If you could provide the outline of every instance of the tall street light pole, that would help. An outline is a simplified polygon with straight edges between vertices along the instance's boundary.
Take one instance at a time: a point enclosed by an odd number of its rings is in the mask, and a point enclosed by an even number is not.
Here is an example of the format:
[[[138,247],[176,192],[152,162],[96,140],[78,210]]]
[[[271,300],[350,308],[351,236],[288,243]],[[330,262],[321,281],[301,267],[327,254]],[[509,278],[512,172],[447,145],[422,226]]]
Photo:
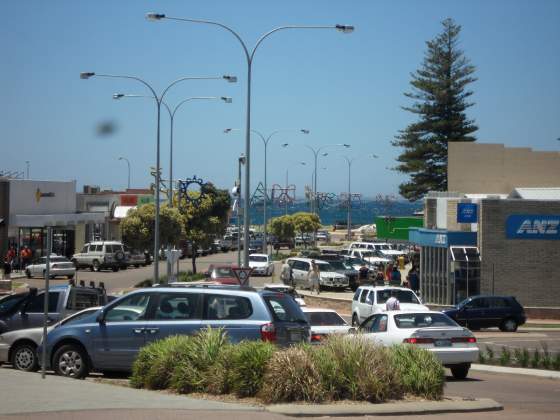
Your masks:
[[[251,128],[251,132],[259,136],[263,142],[264,146],[264,185],[265,195],[263,209],[263,252],[267,253],[268,246],[267,237],[267,206],[268,198],[267,175],[267,147],[269,142],[274,135],[279,133],[288,132],[299,132],[304,134],[308,134],[311,132],[307,129],[281,129],[273,131],[267,138],[259,131]],[[223,133],[229,133],[233,131],[238,131],[239,129],[230,128],[226,128]]]
[[[335,29],[343,33],[350,33],[354,31],[354,26],[344,25],[314,26],[307,26],[294,25],[277,27],[262,35],[257,41],[251,51],[238,33],[228,26],[219,22],[197,19],[172,17],[157,13],[147,13],[146,18],[153,21],[157,21],[165,19],[179,21],[218,26],[226,30],[230,33],[238,40],[242,47],[244,52],[247,64],[247,92],[246,115],[245,151],[246,167],[245,174],[244,199],[247,208],[250,198],[250,144],[251,122],[251,85],[252,65],[255,53],[258,48],[267,37],[276,32],[289,29]],[[244,242],[243,265],[248,268],[249,262],[249,230],[250,226],[249,211],[244,211]]]
[[[187,80],[205,80],[209,77],[183,77],[175,80],[165,88],[159,96],[149,83],[138,77],[129,75],[99,74],[92,72],[83,72],[79,74],[81,79],[89,79],[93,77],[112,78],[120,78],[138,81],[148,88],[152,94],[153,99],[156,101],[157,111],[156,151],[155,192],[154,190],[155,208],[154,235],[154,283],[159,283],[159,248],[160,240],[159,236],[160,202],[159,198],[161,169],[160,164],[160,132],[161,110],[161,105],[165,96],[169,89],[178,83]],[[223,78],[231,82],[235,82],[237,80],[235,76],[223,76]]]
[[[286,168],[286,174],[285,185],[286,191],[288,190],[289,186],[289,169],[298,165],[305,166],[307,162],[301,161],[300,162],[296,162]],[[289,214],[288,213],[288,200],[286,200],[285,205],[285,215]]]
[[[348,193],[347,212],[347,239],[350,240],[352,236],[351,231],[351,213],[352,209],[351,204],[352,200],[351,199],[351,169],[352,163],[361,158],[350,158],[346,156],[342,156],[346,161],[348,165],[348,188],[347,195]],[[371,154],[367,156],[375,159],[379,157],[374,154]]]
[[[238,177],[237,182],[238,186],[237,193],[237,207],[236,211],[237,233],[237,266],[241,268],[241,243],[240,238],[241,240],[240,220],[239,215],[240,211],[239,211],[241,204],[241,168],[245,163],[245,157],[242,153],[238,159]],[[246,211],[245,207],[243,211]]]
[[[25,161],[26,165],[26,179],[29,179],[30,161]]]
[[[341,147],[350,148],[350,144],[331,144],[325,145],[320,147],[316,149],[308,145],[304,146],[311,150],[314,156],[314,169],[313,192],[313,201],[312,212],[317,213],[316,203],[317,187],[317,180],[318,176],[317,171],[318,156],[321,150],[323,150],[329,147]]]
[[[119,157],[118,160],[120,161],[124,160],[127,164],[127,175],[128,173],[127,182],[127,189],[130,189],[131,185],[131,172],[130,163],[129,159],[128,159],[124,157]]]
[[[174,139],[173,135],[174,131],[174,119],[176,113],[181,106],[187,102],[194,100],[216,100],[220,99],[226,103],[231,103],[233,98],[222,96],[223,97],[213,96],[198,96],[196,97],[190,97],[183,100],[177,104],[173,110],[172,110],[164,100],[162,103],[168,112],[170,119],[170,154],[169,177],[168,200],[168,206],[173,208],[173,187],[174,183],[173,176],[173,149]],[[150,96],[144,95],[114,93],[113,95],[113,99],[130,98],[150,98]],[[222,79],[220,76],[215,79]]]

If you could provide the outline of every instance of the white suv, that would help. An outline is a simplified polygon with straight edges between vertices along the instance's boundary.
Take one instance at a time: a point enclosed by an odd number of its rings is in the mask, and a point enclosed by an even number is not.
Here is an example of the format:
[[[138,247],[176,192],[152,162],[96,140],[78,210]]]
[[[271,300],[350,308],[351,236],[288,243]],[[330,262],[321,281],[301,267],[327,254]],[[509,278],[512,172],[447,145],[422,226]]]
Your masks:
[[[406,253],[399,250],[393,249],[392,244],[387,243],[375,242],[376,243],[368,242],[354,242],[350,244],[349,250],[356,249],[361,249],[365,250],[378,251],[384,256],[388,258],[396,258],[401,255],[405,255]]]
[[[111,269],[116,272],[121,268],[126,268],[127,264],[125,251],[122,243],[115,241],[97,241],[85,244],[81,252],[74,254],[71,261],[73,262],[76,268],[89,268],[93,271],[99,271],[103,269]]]
[[[319,283],[321,288],[328,287],[343,289],[349,287],[349,280],[345,275],[335,272],[328,262],[317,259],[315,259],[315,262],[318,266],[320,273]],[[311,265],[312,258],[288,258],[287,263],[292,267],[293,281],[295,287],[299,286],[303,288],[309,288],[310,286],[307,278]]]
[[[352,326],[358,326],[370,316],[382,312],[386,311],[386,301],[390,298],[393,291],[396,292],[396,297],[400,304],[400,310],[405,311],[429,311],[429,308],[422,304],[421,301],[413,291],[407,288],[396,287],[370,286],[361,286],[356,291],[353,297],[352,304]]]

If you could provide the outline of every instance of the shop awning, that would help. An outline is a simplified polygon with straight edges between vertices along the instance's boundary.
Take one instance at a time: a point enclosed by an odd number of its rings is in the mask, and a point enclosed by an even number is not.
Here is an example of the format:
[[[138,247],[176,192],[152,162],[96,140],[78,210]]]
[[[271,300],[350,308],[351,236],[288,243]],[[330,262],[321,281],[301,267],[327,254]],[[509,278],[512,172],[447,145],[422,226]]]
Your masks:
[[[128,212],[132,209],[136,208],[136,206],[116,206],[114,210],[113,218],[116,219],[122,219],[127,216]]]
[[[31,215],[19,215],[17,214],[10,218],[10,225],[17,227],[36,227],[59,226],[72,226],[84,223],[105,223],[105,213],[98,213],[86,212],[84,213],[53,214]]]

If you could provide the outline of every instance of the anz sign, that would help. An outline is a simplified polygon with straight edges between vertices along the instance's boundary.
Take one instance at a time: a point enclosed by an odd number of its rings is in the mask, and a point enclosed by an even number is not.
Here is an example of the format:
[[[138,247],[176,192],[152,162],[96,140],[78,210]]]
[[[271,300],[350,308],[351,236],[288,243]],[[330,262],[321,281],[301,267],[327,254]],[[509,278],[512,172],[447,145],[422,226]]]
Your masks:
[[[506,236],[510,239],[533,239],[556,240],[560,240],[560,215],[510,215],[506,221]]]

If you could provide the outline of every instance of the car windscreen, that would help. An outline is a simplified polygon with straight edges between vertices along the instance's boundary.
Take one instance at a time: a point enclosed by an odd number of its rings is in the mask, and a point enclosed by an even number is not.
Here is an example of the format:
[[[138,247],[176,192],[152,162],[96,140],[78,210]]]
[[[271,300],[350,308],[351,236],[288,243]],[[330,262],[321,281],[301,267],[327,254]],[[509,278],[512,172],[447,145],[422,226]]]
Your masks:
[[[249,261],[258,262],[267,262],[267,257],[265,256],[249,256]]]
[[[417,298],[413,292],[409,290],[391,289],[386,289],[377,291],[377,304],[383,304],[391,297],[391,293],[394,292],[396,293],[396,297],[400,303],[407,303],[420,304]]]
[[[368,258],[373,257],[376,255],[373,252],[369,251],[363,251],[361,252],[362,258]]]
[[[330,260],[329,265],[336,270],[345,270],[348,268],[340,261],[331,261]]]
[[[326,311],[324,312],[304,312],[311,326],[344,326],[348,324],[335,312]]]
[[[456,327],[459,325],[443,313],[407,313],[394,316],[395,323],[398,328],[416,328],[439,327]]]
[[[218,268],[214,268],[211,274],[211,278],[214,278],[235,277],[234,273],[230,267],[216,267]]]
[[[278,321],[307,323],[307,320],[305,316],[302,312],[299,306],[292,297],[282,293],[271,295],[264,295],[263,297],[275,320]]]
[[[19,294],[11,295],[4,297],[0,301],[0,315],[5,314],[10,312],[18,306],[28,295],[27,293],[22,293],[24,294]]]
[[[316,263],[316,264],[320,271],[328,272],[329,271],[333,271],[331,265],[328,263]]]

